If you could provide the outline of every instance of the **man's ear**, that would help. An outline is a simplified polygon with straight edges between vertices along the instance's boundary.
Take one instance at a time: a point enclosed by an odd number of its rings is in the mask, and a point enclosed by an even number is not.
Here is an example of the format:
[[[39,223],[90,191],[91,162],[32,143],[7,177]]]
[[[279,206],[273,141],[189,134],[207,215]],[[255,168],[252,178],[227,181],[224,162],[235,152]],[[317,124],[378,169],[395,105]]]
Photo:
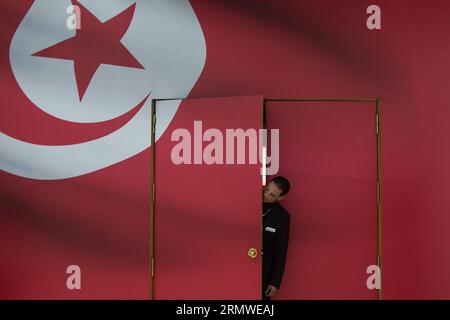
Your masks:
[[[284,197],[285,199],[285,195],[281,196],[278,198],[278,201],[281,201]]]

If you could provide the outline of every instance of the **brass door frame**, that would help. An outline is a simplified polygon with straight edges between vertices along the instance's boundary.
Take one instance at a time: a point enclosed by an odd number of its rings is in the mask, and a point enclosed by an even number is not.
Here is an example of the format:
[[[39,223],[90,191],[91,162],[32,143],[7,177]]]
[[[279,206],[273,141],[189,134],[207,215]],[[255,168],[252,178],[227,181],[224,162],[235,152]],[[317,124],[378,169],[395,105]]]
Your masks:
[[[381,175],[381,117],[380,98],[264,98],[263,103],[263,128],[266,128],[266,103],[269,102],[357,102],[365,102],[374,103],[375,107],[376,140],[377,170],[377,192],[376,196],[377,210],[377,262],[380,272],[380,289],[378,289],[378,299],[382,300],[382,212],[381,189],[382,184]],[[151,160],[151,188],[150,197],[151,199],[150,214],[150,299],[154,300],[154,278],[155,274],[154,259],[154,243],[153,239],[154,233],[155,193],[155,159],[156,147],[155,138],[156,116],[156,104],[158,101],[179,100],[186,100],[186,98],[168,98],[164,99],[152,99],[151,106],[151,145],[152,149]],[[261,226],[263,225],[261,216]],[[262,237],[261,239],[261,249],[262,247]]]
[[[150,207],[150,240],[149,238],[150,246],[150,299],[154,301],[154,279],[155,275],[154,242],[154,218],[156,197],[155,196],[155,160],[156,146],[155,139],[156,117],[156,104],[158,101],[181,100],[186,100],[183,98],[163,98],[159,99],[152,99],[151,106],[151,145],[152,149],[151,160],[151,183],[150,200],[151,198]]]
[[[380,103],[381,99],[379,97],[375,98],[268,98],[264,99],[264,109],[263,113],[264,117],[264,128],[266,128],[266,103],[269,102],[350,102],[354,103],[363,102],[373,103],[375,108],[375,125],[376,141],[377,173],[376,192],[377,214],[377,262],[380,272],[380,289],[378,289],[378,299],[382,300],[382,225],[382,213],[381,190],[382,181],[381,172],[381,116]]]

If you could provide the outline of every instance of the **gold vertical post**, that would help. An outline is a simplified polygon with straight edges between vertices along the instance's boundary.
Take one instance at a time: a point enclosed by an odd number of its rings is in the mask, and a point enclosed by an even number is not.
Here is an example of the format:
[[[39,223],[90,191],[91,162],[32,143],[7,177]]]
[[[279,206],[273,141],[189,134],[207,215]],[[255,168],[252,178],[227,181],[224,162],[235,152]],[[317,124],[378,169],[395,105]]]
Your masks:
[[[151,192],[150,196],[151,200],[150,205],[150,299],[153,300],[154,298],[154,274],[155,276],[154,267],[154,222],[155,200],[155,148],[156,150],[155,141],[156,113],[156,100],[152,98],[151,109],[151,157]]]
[[[375,102],[376,106],[376,121],[377,131],[376,137],[377,159],[377,235],[378,261],[380,285],[380,287],[378,290],[378,299],[381,300],[382,298],[382,204],[382,193],[381,185],[382,187],[381,178],[382,180],[381,173],[381,119],[380,102],[380,98],[377,98]]]
[[[260,236],[260,250],[262,254],[260,256],[260,278],[259,276],[260,282],[260,291],[261,295],[262,293],[265,289],[264,287],[263,289],[263,275],[262,271],[263,267],[263,235],[264,231],[263,229],[263,225],[262,206],[261,209],[259,213],[260,217],[260,227],[261,225],[260,231],[261,229]],[[266,107],[267,99],[263,98],[263,104],[262,125],[263,129],[267,129],[267,109]],[[261,207],[263,202],[263,201],[263,197],[261,200]],[[263,299],[263,296],[261,296],[261,299]],[[267,185],[267,181],[266,179],[266,183]]]

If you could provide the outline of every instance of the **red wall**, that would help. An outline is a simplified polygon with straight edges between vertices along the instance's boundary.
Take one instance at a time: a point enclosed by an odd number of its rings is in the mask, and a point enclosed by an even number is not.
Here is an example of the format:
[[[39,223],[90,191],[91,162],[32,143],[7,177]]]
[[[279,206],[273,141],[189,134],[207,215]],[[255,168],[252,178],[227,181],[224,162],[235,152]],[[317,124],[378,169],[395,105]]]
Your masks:
[[[450,298],[450,196],[450,172],[448,168],[450,147],[447,141],[450,97],[449,91],[450,45],[448,39],[450,3],[446,1],[377,1],[373,3],[364,1],[305,1],[289,0],[255,1],[212,1],[192,0],[192,4],[204,31],[207,45],[207,61],[202,75],[190,96],[195,97],[258,94],[263,94],[267,97],[381,97],[382,135],[383,273],[384,299],[409,298],[424,299],[435,298]],[[366,7],[377,3],[381,9],[382,29],[373,31],[366,28]]]
[[[364,1],[234,0],[190,0],[204,32],[207,47],[206,66],[189,97],[235,96],[256,94],[271,97],[380,97],[382,118],[383,289],[385,298],[450,299],[450,172],[449,168],[450,147],[447,141],[450,97],[449,91],[450,45],[448,39],[450,3],[445,0],[421,1],[401,0],[368,2]],[[150,149],[129,159],[93,173],[62,181],[32,181],[0,171],[2,270],[0,276],[0,290],[3,298],[149,298],[149,229]],[[112,132],[131,118],[134,111],[121,118],[98,124],[81,124],[64,121],[49,116],[33,105],[20,89],[11,73],[9,61],[9,45],[18,25],[33,1],[2,1],[0,27],[1,131],[18,139],[49,145],[85,141]],[[68,292],[65,286],[65,267],[75,261],[90,271],[83,275],[86,286],[80,293]],[[366,28],[366,9],[371,3],[381,6],[382,29],[371,31]]]

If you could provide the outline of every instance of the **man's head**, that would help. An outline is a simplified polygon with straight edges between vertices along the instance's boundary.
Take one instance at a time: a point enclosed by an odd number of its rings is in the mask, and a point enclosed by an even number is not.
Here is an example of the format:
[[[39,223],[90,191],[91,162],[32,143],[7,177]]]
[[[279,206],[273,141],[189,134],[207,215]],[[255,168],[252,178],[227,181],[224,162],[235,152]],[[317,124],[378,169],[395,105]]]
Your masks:
[[[263,197],[263,202],[268,203],[273,203],[283,199],[289,191],[290,189],[290,184],[288,180],[284,177],[280,176],[273,178],[266,186],[264,190]]]

